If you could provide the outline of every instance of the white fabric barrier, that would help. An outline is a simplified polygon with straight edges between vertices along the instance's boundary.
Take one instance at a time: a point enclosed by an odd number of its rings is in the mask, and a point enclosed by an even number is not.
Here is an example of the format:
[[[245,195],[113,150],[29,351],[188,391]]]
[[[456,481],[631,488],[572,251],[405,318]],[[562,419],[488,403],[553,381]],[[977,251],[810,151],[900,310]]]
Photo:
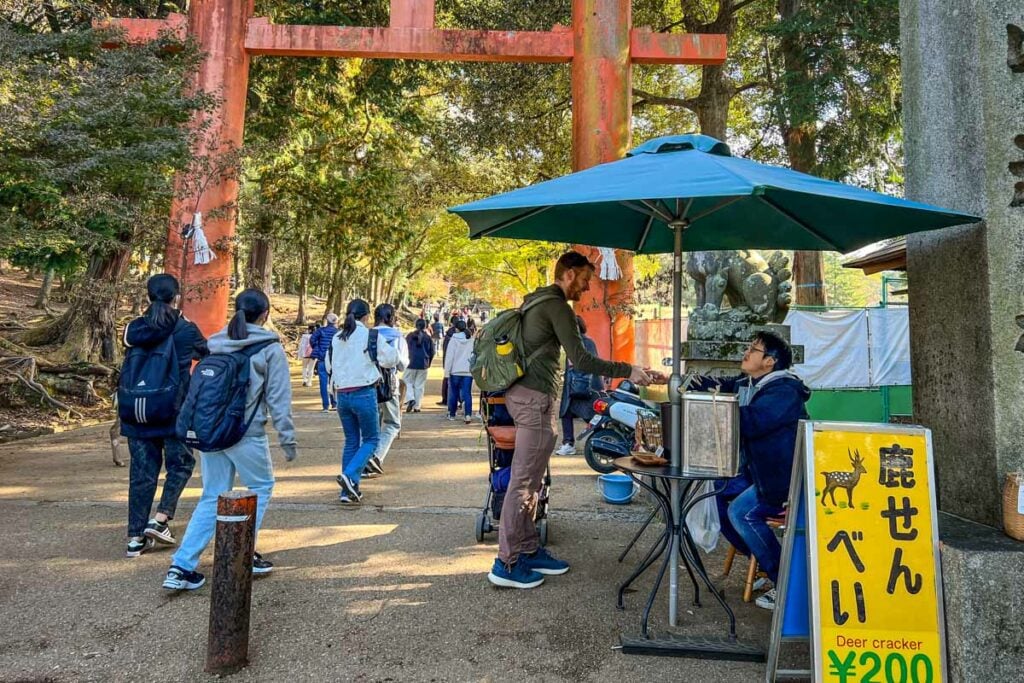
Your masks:
[[[870,339],[871,386],[902,385],[911,385],[909,327],[909,311],[906,306],[872,309],[867,310]]]
[[[911,384],[909,332],[909,312],[907,307],[896,307],[846,311],[790,311],[785,321],[791,328],[792,343],[804,346],[805,363],[795,365],[794,370],[811,389],[842,388],[859,388]]]
[[[869,349],[868,316],[865,310],[853,311],[789,311],[784,324],[791,326],[791,343],[804,346],[805,363],[795,365],[794,370],[811,389],[832,388],[867,387],[871,383]]]

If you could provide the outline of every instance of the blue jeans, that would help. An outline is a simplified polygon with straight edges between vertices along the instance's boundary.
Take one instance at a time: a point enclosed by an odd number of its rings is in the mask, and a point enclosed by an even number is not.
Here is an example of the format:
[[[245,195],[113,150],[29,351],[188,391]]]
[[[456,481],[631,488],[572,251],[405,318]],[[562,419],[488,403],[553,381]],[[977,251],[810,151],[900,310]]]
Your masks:
[[[235,445],[224,450],[201,454],[203,491],[179,546],[172,558],[171,564],[193,572],[198,565],[200,556],[214,536],[216,526],[217,500],[219,495],[232,489],[236,472],[244,485],[257,496],[255,528],[257,535],[274,487],[274,477],[267,435],[257,436],[246,436]]]
[[[449,379],[448,406],[448,412],[450,417],[455,417],[458,403],[462,401],[466,416],[472,416],[472,384],[473,380],[472,376],[455,375],[451,375]]]
[[[773,584],[777,582],[781,550],[781,546],[773,530],[767,525],[766,519],[780,515],[784,508],[763,502],[759,499],[756,488],[747,477],[741,475],[728,481],[725,486],[716,496],[722,534],[737,551],[744,555],[753,554],[762,570],[766,572]]]
[[[350,392],[338,392],[337,397],[337,408],[344,434],[344,443],[342,455],[342,472],[357,486],[368,461],[374,454],[380,442],[380,425],[375,386],[369,386]]]
[[[324,360],[317,360],[316,364],[316,368],[323,409],[329,408],[334,409],[336,406],[335,398],[329,390],[329,378],[326,366]]]
[[[157,512],[166,514],[169,519],[173,519],[178,501],[193,472],[195,460],[191,450],[182,442],[172,437],[149,439],[128,438],[128,443],[131,456],[129,479],[128,505],[129,509],[128,537],[142,536],[148,521],[162,465],[166,470],[166,476]]]

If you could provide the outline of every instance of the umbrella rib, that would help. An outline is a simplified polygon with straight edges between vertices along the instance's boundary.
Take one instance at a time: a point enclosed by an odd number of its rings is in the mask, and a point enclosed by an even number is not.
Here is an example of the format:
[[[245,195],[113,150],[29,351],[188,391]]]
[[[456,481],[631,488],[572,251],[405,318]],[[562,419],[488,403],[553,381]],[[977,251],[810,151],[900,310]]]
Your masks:
[[[661,200],[657,200],[657,202],[649,200],[640,200],[643,205],[647,207],[663,220],[667,221],[671,221],[672,217],[671,211],[666,205],[665,207],[668,211],[667,213],[659,209],[658,204]]]
[[[487,237],[500,230],[552,208],[550,204],[542,207],[536,207],[517,216],[502,222],[494,226],[482,230],[476,237]]]
[[[649,216],[642,235],[636,248],[634,252],[640,253],[645,245],[647,239],[652,227],[655,218],[652,214],[651,216]]]
[[[702,218],[718,211],[733,203],[745,198],[744,196],[734,196],[736,197],[731,197],[691,217],[687,218],[688,223],[691,224]],[[689,203],[686,208],[689,209]]]
[[[672,218],[664,216],[656,210],[653,210],[644,205],[639,205],[629,201],[620,201],[619,203],[629,209],[647,216],[652,216],[656,218],[659,218],[668,222]]]
[[[765,195],[760,195],[758,198],[786,218],[794,223],[807,232],[821,241],[830,248],[840,250],[831,240],[818,231],[808,225],[793,214],[773,201]]]

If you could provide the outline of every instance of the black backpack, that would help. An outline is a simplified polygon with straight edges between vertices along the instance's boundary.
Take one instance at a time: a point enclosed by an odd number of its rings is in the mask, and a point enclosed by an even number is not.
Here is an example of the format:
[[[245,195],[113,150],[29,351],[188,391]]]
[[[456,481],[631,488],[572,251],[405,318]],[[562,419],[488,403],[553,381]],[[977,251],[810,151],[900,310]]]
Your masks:
[[[369,329],[368,344],[366,351],[371,360],[376,366],[380,372],[382,379],[376,385],[377,400],[378,404],[390,402],[394,397],[397,386],[397,373],[396,368],[382,368],[378,363],[377,351],[379,340],[379,330],[375,329]]]
[[[258,399],[251,415],[246,417],[245,412],[250,375],[250,358],[263,349],[278,342],[274,340],[268,340],[231,353],[210,354],[202,359],[193,371],[188,393],[177,420],[176,431],[177,437],[191,447],[207,452],[223,450],[238,443],[245,434],[260,407],[266,387]]]
[[[146,427],[170,425],[174,423],[181,391],[179,370],[174,334],[182,323],[180,317],[172,331],[163,341],[152,347],[129,347],[122,365],[117,393],[118,413],[122,423]]]

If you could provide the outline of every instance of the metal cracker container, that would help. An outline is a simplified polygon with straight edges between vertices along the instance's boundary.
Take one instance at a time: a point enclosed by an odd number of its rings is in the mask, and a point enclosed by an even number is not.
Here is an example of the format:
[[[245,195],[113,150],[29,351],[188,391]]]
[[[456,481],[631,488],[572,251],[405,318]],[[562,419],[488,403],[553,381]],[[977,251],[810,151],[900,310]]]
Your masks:
[[[739,426],[739,405],[737,395],[705,392],[684,392],[682,404],[682,467],[684,475],[726,477],[734,477],[738,474],[740,447]]]

